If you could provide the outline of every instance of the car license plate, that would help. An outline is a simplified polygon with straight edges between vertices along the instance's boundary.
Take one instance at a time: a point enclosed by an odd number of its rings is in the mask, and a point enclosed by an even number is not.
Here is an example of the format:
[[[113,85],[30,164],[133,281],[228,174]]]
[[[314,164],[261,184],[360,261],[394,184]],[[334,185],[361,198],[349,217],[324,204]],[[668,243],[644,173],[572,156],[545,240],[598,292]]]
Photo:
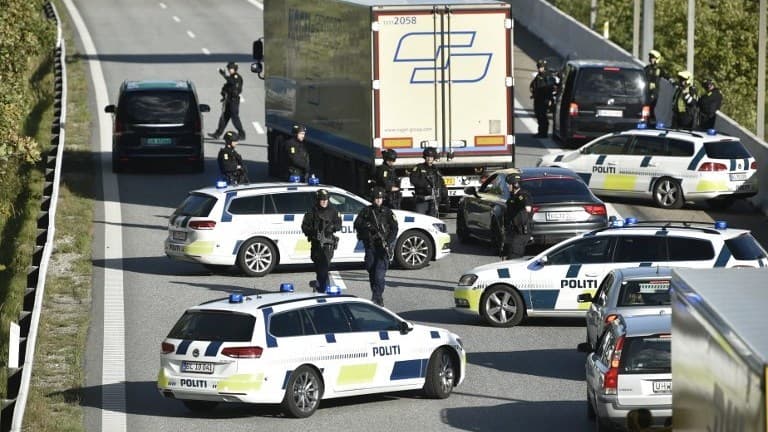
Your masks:
[[[453,186],[455,183],[455,178],[453,177],[444,177],[444,181],[446,186]]]
[[[669,381],[653,381],[653,386],[652,386],[654,394],[655,393],[671,393],[672,389],[671,388],[672,384],[671,380],[667,380]]]
[[[214,363],[204,362],[186,361],[182,361],[181,367],[181,371],[191,373],[212,374],[214,371]]]
[[[187,233],[183,231],[173,231],[172,234],[172,238],[175,240],[181,241],[185,241]]]
[[[598,109],[597,113],[598,117],[622,117],[623,115],[623,111],[619,110],[610,110]]]
[[[572,216],[571,212],[546,212],[546,220],[549,221],[568,221],[572,220],[573,216]]]
[[[733,181],[743,181],[747,179],[747,173],[730,173],[730,180]]]
[[[154,146],[171,145],[172,143],[172,139],[170,138],[146,138],[145,140],[145,144],[150,146]]]
[[[182,253],[184,252],[184,246],[182,245],[172,244],[168,244],[167,246],[167,250],[171,252],[175,252]]]

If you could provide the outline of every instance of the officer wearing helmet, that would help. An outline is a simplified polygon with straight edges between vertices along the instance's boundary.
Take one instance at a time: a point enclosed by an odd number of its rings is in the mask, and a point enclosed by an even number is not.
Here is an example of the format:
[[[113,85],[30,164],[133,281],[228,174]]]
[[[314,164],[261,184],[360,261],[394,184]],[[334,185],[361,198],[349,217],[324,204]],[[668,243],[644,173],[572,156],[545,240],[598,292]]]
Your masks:
[[[721,107],[723,98],[721,92],[712,79],[707,79],[702,82],[704,91],[698,102],[699,112],[699,127],[704,130],[715,128],[716,113]]]
[[[365,267],[369,275],[369,281],[372,294],[372,301],[383,307],[383,293],[385,286],[386,272],[393,257],[394,244],[396,240],[398,231],[398,224],[392,210],[388,207],[383,205],[387,192],[382,188],[377,186],[372,189],[372,204],[360,210],[354,224],[358,239],[363,243],[365,250]]]
[[[310,175],[310,162],[308,153],[304,142],[307,130],[303,125],[294,125],[292,128],[292,137],[285,143],[284,148],[288,165],[288,176],[296,175],[304,179]]]
[[[521,185],[521,175],[517,173],[513,173],[506,176],[505,180],[509,187],[509,197],[506,203],[505,221],[504,228],[506,231],[506,235],[502,235],[502,242],[500,254],[502,256],[506,255],[506,259],[518,258],[524,255],[526,245],[531,241],[531,219],[530,214],[532,210],[531,203],[531,198],[528,192],[523,189]]]
[[[316,202],[308,212],[304,215],[301,228],[311,245],[311,259],[315,265],[316,279],[315,284],[309,283],[318,292],[325,292],[330,283],[329,274],[331,261],[339,240],[334,234],[341,230],[342,223],[338,211],[329,201],[330,195],[326,189],[318,189],[316,193]]]
[[[668,79],[666,72],[662,69],[661,64],[662,59],[661,54],[658,50],[653,49],[649,51],[648,58],[648,63],[644,69],[646,83],[648,84],[649,103],[651,111],[652,122],[654,118],[654,110],[658,97],[660,78]]]
[[[433,147],[426,147],[423,152],[424,162],[417,165],[412,169],[409,175],[410,181],[414,188],[415,212],[438,217],[438,209],[440,201],[447,197],[447,190],[442,175],[434,164],[437,157],[437,150]]]
[[[219,168],[222,176],[226,179],[227,183],[231,185],[244,184],[249,184],[247,170],[241,156],[236,149],[239,139],[238,134],[232,131],[227,131],[224,135],[225,146],[219,150],[217,159]]]
[[[243,79],[237,71],[239,66],[234,62],[229,62],[226,66],[227,70],[219,68],[218,72],[225,79],[225,83],[222,87],[221,92],[222,111],[216,131],[208,134],[212,139],[218,139],[229,121],[231,120],[238,132],[239,138],[244,140],[246,136],[239,115],[240,94],[242,93],[243,85]]]
[[[534,109],[538,124],[538,132],[534,137],[541,138],[547,138],[549,129],[548,116],[549,109],[552,104],[556,88],[556,83],[555,79],[547,69],[547,62],[543,59],[537,60],[537,72],[530,84],[529,88],[534,104]]]
[[[695,121],[698,119],[697,92],[693,85],[693,77],[689,71],[683,70],[678,73],[675,91],[673,98],[673,116],[672,127],[680,129],[693,129],[695,126]]]
[[[390,149],[382,152],[383,163],[375,169],[373,177],[371,181],[375,187],[381,187],[385,192],[385,205],[393,209],[401,209],[400,179],[397,175],[394,166],[397,156],[397,151]]]

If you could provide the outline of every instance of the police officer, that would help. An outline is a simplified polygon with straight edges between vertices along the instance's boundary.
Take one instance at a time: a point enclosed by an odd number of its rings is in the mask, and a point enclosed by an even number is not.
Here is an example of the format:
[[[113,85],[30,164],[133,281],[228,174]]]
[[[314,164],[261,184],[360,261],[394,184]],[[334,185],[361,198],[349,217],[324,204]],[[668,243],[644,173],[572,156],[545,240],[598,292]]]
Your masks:
[[[304,179],[308,176],[310,172],[309,155],[306,149],[304,141],[306,134],[306,127],[299,125],[294,125],[292,129],[292,137],[285,143],[284,148],[287,153],[288,173],[291,176],[296,175]]]
[[[692,84],[693,82],[692,75],[686,70],[677,73],[677,80],[675,92],[673,98],[673,128],[686,129],[691,129],[696,125],[694,124],[698,117],[696,113],[697,107],[697,93],[695,88]]]
[[[240,96],[243,88],[243,80],[237,71],[239,66],[234,62],[230,62],[226,65],[227,71],[220,68],[218,71],[225,79],[225,83],[222,87],[221,92],[222,111],[216,131],[208,134],[212,139],[218,139],[230,119],[237,130],[240,139],[245,139],[246,135],[241,123],[239,115]]]
[[[649,90],[649,99],[651,120],[655,122],[655,116],[654,111],[658,97],[660,78],[668,78],[665,72],[661,67],[661,53],[657,50],[650,50],[648,56],[648,63],[644,68],[646,82]]]
[[[447,190],[442,175],[434,164],[438,153],[434,147],[426,147],[423,152],[424,162],[417,165],[412,169],[409,176],[410,181],[414,188],[415,212],[437,217],[439,203],[443,198],[447,197]]]
[[[372,204],[360,210],[354,224],[358,239],[362,241],[365,248],[365,266],[369,276],[369,280],[372,293],[372,301],[383,307],[383,293],[385,286],[386,271],[393,256],[394,245],[398,231],[398,224],[391,209],[383,205],[386,193],[382,187],[374,187],[372,194]]]
[[[393,209],[400,209],[402,195],[400,191],[400,179],[397,175],[394,166],[397,156],[397,151],[389,149],[382,152],[383,164],[379,166],[375,169],[374,176],[372,180],[375,187],[381,187],[385,192],[385,205]]]
[[[721,93],[712,79],[707,79],[703,81],[704,94],[699,98],[699,127],[704,130],[713,129],[715,124],[716,113],[721,107],[723,98]]]
[[[551,106],[555,88],[555,79],[546,69],[547,61],[542,59],[537,61],[537,73],[531,82],[529,88],[534,104],[534,109],[538,124],[538,132],[534,137],[541,138],[547,138],[549,129],[548,118],[549,107]]]
[[[316,193],[316,204],[304,215],[302,223],[302,231],[311,243],[311,258],[315,266],[316,278],[314,289],[319,292],[324,292],[330,284],[329,275],[330,264],[335,250],[338,244],[338,237],[333,234],[341,230],[341,219],[337,210],[329,201],[329,192],[325,189],[319,189]]]
[[[531,221],[530,217],[531,207],[531,199],[529,194],[521,186],[521,178],[520,174],[514,173],[506,176],[506,181],[510,188],[510,196],[506,203],[506,208],[505,217],[507,236],[502,237],[505,243],[503,248],[507,248],[509,243],[509,251],[506,255],[506,259],[518,258],[523,256],[525,252],[525,248],[531,238]]]
[[[219,150],[217,161],[220,171],[222,175],[230,185],[245,184],[249,183],[247,170],[241,156],[236,149],[239,139],[238,133],[227,131],[224,135],[225,146]]]

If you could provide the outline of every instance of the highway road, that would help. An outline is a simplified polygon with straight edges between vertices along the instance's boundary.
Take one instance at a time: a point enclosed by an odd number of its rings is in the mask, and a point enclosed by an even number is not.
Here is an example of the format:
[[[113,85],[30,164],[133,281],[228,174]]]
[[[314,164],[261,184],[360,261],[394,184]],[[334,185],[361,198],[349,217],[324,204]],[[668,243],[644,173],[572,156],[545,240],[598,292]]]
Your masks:
[[[390,270],[385,295],[386,306],[409,320],[448,328],[463,337],[468,354],[468,378],[447,400],[426,400],[417,393],[389,394],[324,402],[314,416],[304,420],[284,419],[276,407],[235,404],[220,407],[207,416],[193,415],[177,401],[161,398],[155,387],[161,341],[185,308],[238,290],[248,294],[277,290],[281,282],[292,282],[303,291],[313,276],[311,267],[292,267],[255,280],[238,274],[214,275],[197,265],[172,261],[163,254],[167,217],[191,189],[212,184],[217,172],[215,157],[221,142],[208,142],[205,174],[130,173],[113,176],[108,163],[110,117],[102,111],[104,103],[114,103],[121,82],[126,79],[187,78],[195,82],[201,102],[212,105],[204,130],[213,131],[220,111],[218,103],[222,79],[215,70],[229,61],[239,62],[245,82],[241,115],[249,137],[238,146],[249,166],[252,181],[266,180],[263,83],[248,71],[251,42],[263,34],[262,9],[257,1],[151,0],[68,0],[78,11],[94,46],[84,46],[94,75],[92,106],[94,122],[93,149],[103,155],[104,202],[98,202],[94,239],[94,284],[92,321],[86,357],[85,419],[87,431],[250,431],[255,429],[277,431],[305,430],[430,431],[455,430],[583,431],[594,427],[586,418],[584,356],[574,349],[586,334],[581,320],[531,320],[513,329],[494,329],[453,312],[452,287],[465,269],[498,260],[484,244],[454,244],[452,255],[419,271]],[[518,25],[515,31],[517,166],[533,165],[539,156],[558,148],[553,141],[534,139],[535,123],[527,90],[536,58],[553,54]],[[638,202],[612,202],[617,213],[647,219],[696,220],[727,219],[735,226],[757,229],[756,236],[766,245],[765,218],[741,202],[727,213],[712,214],[703,208],[663,211]],[[358,266],[339,268],[336,277],[351,294],[370,297],[366,272]],[[450,232],[456,231],[453,215],[446,216]]]

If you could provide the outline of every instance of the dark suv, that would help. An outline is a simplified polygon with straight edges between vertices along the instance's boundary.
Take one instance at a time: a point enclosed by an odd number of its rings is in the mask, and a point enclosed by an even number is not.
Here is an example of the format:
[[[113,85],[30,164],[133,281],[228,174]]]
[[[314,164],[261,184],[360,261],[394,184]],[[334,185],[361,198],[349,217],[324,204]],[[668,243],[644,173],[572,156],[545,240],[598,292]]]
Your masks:
[[[557,98],[553,115],[553,136],[561,140],[565,147],[571,147],[609,132],[620,131],[635,128],[639,122],[647,122],[650,114],[647,87],[642,66],[628,62],[591,60],[570,60],[565,63],[561,72],[562,84]]]
[[[189,81],[124,81],[120,89],[117,105],[106,105],[105,112],[113,114],[113,132],[112,167],[114,172],[121,172],[126,164],[132,159],[174,159],[189,165],[195,172],[202,172],[204,168],[203,122],[202,113],[211,111],[207,104],[200,104],[193,84]]]

